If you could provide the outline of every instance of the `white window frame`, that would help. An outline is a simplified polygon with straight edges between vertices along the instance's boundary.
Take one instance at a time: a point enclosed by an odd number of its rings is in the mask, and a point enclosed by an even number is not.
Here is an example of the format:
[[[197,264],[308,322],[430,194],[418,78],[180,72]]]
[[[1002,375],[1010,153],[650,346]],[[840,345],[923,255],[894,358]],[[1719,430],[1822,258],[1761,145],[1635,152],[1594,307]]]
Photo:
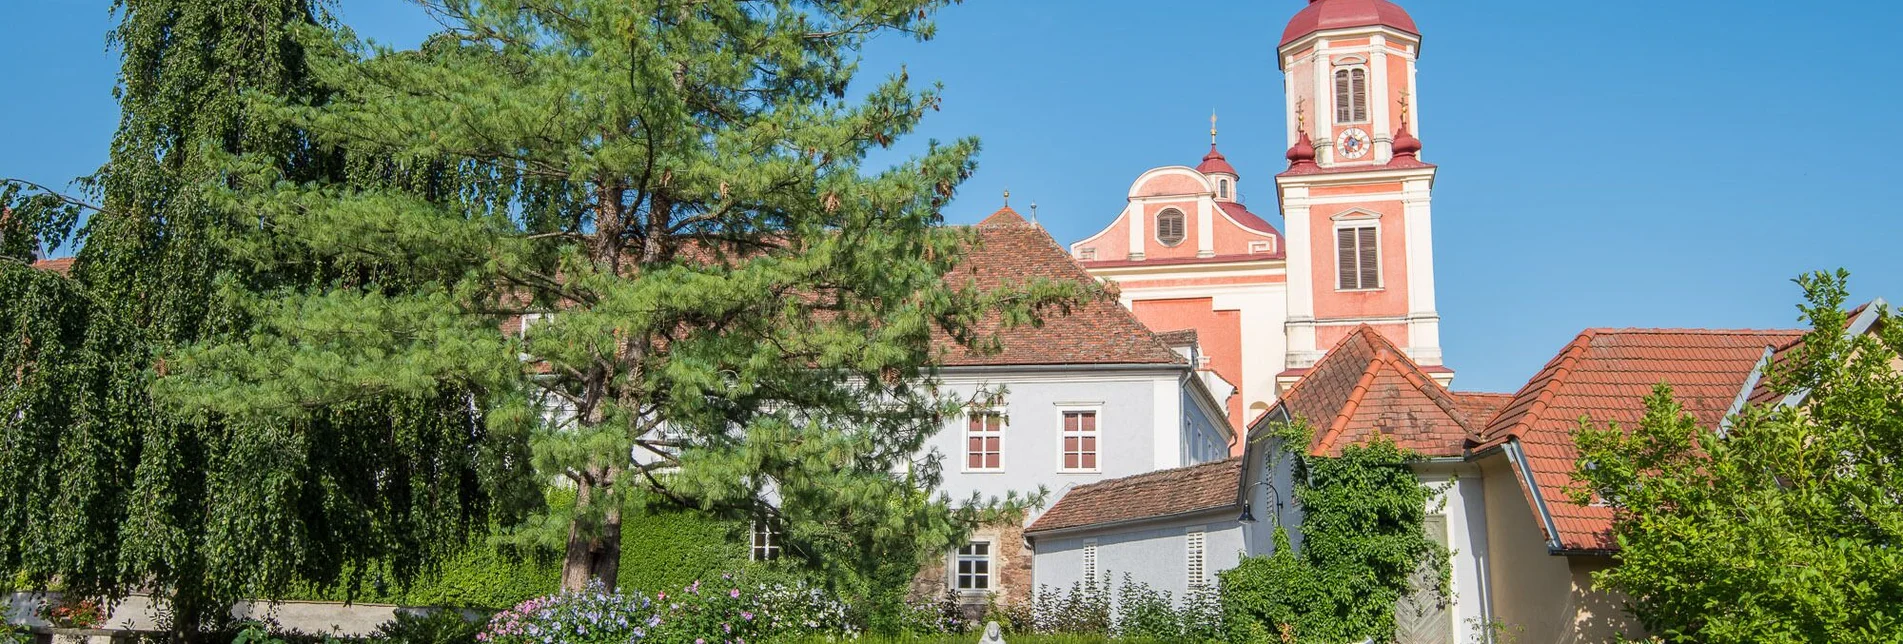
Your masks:
[[[1007,469],[1007,444],[1006,437],[1010,424],[1008,415],[1004,410],[993,407],[971,407],[967,409],[960,426],[961,456],[961,471],[967,473],[1002,473]],[[980,467],[971,467],[972,452],[970,442],[973,437],[995,437],[997,441],[998,464],[996,468]],[[999,427],[995,431],[973,432],[970,425],[972,416],[980,414],[995,415],[999,418]]]
[[[1372,124],[1373,112],[1372,106],[1375,90],[1372,86],[1373,76],[1367,64],[1357,57],[1337,62],[1330,73],[1328,84],[1331,96],[1336,100],[1329,106],[1336,111],[1331,116],[1335,125],[1363,125]],[[1363,119],[1353,119],[1353,105],[1347,105],[1349,117],[1347,121],[1339,119],[1342,106],[1336,83],[1336,76],[1343,73],[1349,74],[1350,86],[1347,99],[1352,100],[1352,74],[1356,69],[1363,73],[1364,91]]]
[[[948,581],[952,590],[962,595],[987,595],[997,591],[995,556],[995,542],[984,539],[975,539],[953,550]],[[984,564],[984,572],[965,572],[963,566],[965,562],[980,562]],[[967,577],[974,580],[983,579],[983,588],[966,588],[965,583]],[[967,554],[966,549],[983,546],[984,554]]]
[[[1385,277],[1384,264],[1381,251],[1384,243],[1384,233],[1378,216],[1360,211],[1351,211],[1351,213],[1336,217],[1330,242],[1334,250],[1334,271],[1336,275],[1333,285],[1337,292],[1372,292],[1385,290]],[[1342,288],[1341,262],[1339,238],[1341,229],[1373,228],[1375,232],[1375,269],[1376,283],[1375,287]]]
[[[1187,590],[1192,593],[1205,591],[1210,589],[1207,572],[1208,566],[1206,534],[1204,527],[1189,527],[1185,533],[1185,569]]]
[[[782,554],[783,550],[780,540],[781,532],[775,529],[770,521],[762,519],[755,519],[750,527],[750,537],[749,560],[758,562],[778,559]]]
[[[1229,179],[1218,179],[1218,199],[1228,200],[1230,196],[1231,185]]]
[[[1189,237],[1188,219],[1187,215],[1182,209],[1172,206],[1168,206],[1156,212],[1151,218],[1152,238],[1160,244],[1166,247],[1177,247],[1188,241]],[[1162,227],[1160,223],[1164,215],[1172,212],[1182,219],[1183,237],[1172,243],[1163,239],[1162,234]]]
[[[1097,582],[1100,573],[1099,568],[1098,543],[1097,539],[1086,539],[1083,543],[1082,554],[1083,566],[1083,580],[1087,587],[1093,585]]]
[[[1102,472],[1105,453],[1103,436],[1104,432],[1104,415],[1100,404],[1083,405],[1073,404],[1060,404],[1057,409],[1056,418],[1057,437],[1056,446],[1057,458],[1055,463],[1057,472],[1068,474],[1093,474]],[[1084,468],[1066,468],[1065,458],[1068,454],[1064,440],[1069,437],[1065,424],[1067,415],[1073,413],[1085,413],[1094,414],[1095,428],[1089,432],[1079,432],[1079,439],[1086,437],[1095,438],[1096,467]],[[1082,463],[1080,442],[1080,465]]]

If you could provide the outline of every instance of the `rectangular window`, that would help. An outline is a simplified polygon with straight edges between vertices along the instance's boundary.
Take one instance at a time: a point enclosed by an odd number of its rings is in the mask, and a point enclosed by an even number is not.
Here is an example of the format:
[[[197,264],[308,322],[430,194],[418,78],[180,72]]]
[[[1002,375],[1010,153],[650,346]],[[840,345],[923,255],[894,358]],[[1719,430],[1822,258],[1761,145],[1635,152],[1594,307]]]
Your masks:
[[[779,558],[781,552],[780,535],[769,520],[756,520],[752,525],[752,530],[750,559],[754,561],[770,561]]]
[[[1005,423],[1003,414],[995,411],[971,411],[968,416],[966,471],[1002,471],[1002,440]]]
[[[986,542],[973,542],[962,547],[956,552],[955,569],[955,588],[960,591],[991,591],[991,567],[990,544]]]
[[[1098,414],[1094,411],[1065,411],[1063,415],[1062,446],[1062,458],[1061,469],[1067,471],[1098,471],[1099,439]]]
[[[1094,584],[1097,580],[1098,572],[1098,545],[1096,539],[1089,539],[1084,542],[1083,551],[1083,579],[1086,585]]]
[[[1377,228],[1367,225],[1366,227],[1346,227],[1337,229],[1338,290],[1362,290],[1381,288]]]
[[[1203,528],[1192,528],[1187,531],[1186,538],[1186,574],[1189,590],[1194,591],[1207,589],[1205,535]]]

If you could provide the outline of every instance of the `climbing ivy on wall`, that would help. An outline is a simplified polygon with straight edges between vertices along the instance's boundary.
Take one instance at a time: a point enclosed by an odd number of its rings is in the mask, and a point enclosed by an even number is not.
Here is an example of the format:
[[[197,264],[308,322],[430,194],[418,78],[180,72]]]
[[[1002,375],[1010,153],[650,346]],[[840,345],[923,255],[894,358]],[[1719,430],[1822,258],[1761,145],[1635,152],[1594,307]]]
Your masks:
[[[1309,642],[1334,644],[1363,641],[1391,641],[1396,634],[1398,602],[1416,590],[1412,584],[1424,567],[1435,582],[1435,594],[1447,598],[1449,550],[1429,538],[1423,526],[1430,506],[1443,488],[1421,483],[1409,465],[1417,457],[1384,438],[1345,448],[1338,457],[1318,457],[1307,454],[1311,434],[1307,424],[1298,421],[1273,427],[1266,440],[1282,448],[1276,458],[1293,459],[1294,499],[1302,509],[1302,548],[1292,549],[1285,527],[1276,527],[1273,554],[1243,559],[1239,566],[1219,574],[1225,629],[1236,642]]]

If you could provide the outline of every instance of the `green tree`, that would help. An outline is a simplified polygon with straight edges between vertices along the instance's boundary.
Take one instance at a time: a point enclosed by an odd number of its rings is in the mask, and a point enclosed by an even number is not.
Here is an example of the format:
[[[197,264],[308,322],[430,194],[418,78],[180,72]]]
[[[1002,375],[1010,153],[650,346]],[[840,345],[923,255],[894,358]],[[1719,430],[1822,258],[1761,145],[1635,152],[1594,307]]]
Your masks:
[[[1302,509],[1302,547],[1294,550],[1284,526],[1277,526],[1271,555],[1245,558],[1237,567],[1219,574],[1220,594],[1226,633],[1236,642],[1310,642],[1332,644],[1363,641],[1391,642],[1397,633],[1397,611],[1420,579],[1433,584],[1432,592],[1445,599],[1449,579],[1448,550],[1428,536],[1424,526],[1429,507],[1445,487],[1423,484],[1411,468],[1417,457],[1384,438],[1344,448],[1338,457],[1318,457],[1307,454],[1310,432],[1305,422],[1286,423],[1271,434],[1284,450],[1274,457],[1293,459],[1294,499]]]
[[[485,393],[453,387],[353,400],[294,418],[222,418],[158,410],[149,393],[170,364],[163,357],[187,343],[249,335],[251,316],[228,293],[339,280],[377,281],[373,268],[344,261],[287,263],[267,271],[233,257],[223,239],[256,223],[218,195],[231,179],[226,160],[236,153],[289,179],[347,181],[440,200],[455,197],[455,180],[437,165],[362,155],[313,142],[294,126],[258,117],[246,94],[260,93],[319,103],[326,94],[310,75],[296,30],[328,24],[317,0],[124,0],[113,4],[122,21],[109,38],[125,55],[117,91],[123,113],[106,166],[82,183],[96,204],[14,180],[0,194],[0,242],[11,261],[1,261],[0,370],[9,375],[0,406],[0,571],[39,586],[55,584],[72,594],[118,597],[135,588],[152,588],[180,634],[194,634],[223,620],[230,600],[275,597],[297,583],[350,586],[345,574],[379,561],[407,581],[488,521],[502,471],[508,471],[507,442],[489,441],[477,411]],[[76,239],[81,244],[72,280],[30,269],[22,262],[33,251]]]
[[[909,161],[876,172],[862,166],[868,151],[893,144],[939,104],[937,90],[915,91],[902,71],[848,102],[857,48],[877,33],[931,36],[930,16],[944,0],[778,0],[738,3],[667,0],[528,0],[506,3],[426,2],[449,29],[429,56],[391,51],[316,30],[304,31],[315,81],[332,91],[322,103],[277,99],[267,116],[327,143],[397,158],[440,158],[477,181],[463,200],[446,204],[404,191],[295,178],[240,159],[230,169],[249,183],[232,196],[257,217],[232,247],[261,273],[312,259],[367,265],[402,279],[291,284],[257,295],[233,291],[259,332],[202,343],[181,355],[163,390],[183,407],[222,418],[292,418],[374,396],[431,396],[447,387],[521,394],[484,401],[490,425],[532,429],[537,468],[574,486],[577,501],[527,521],[521,534],[565,549],[564,587],[616,579],[621,516],[646,499],[780,523],[795,553],[847,584],[891,585],[893,564],[915,565],[919,548],[941,548],[998,506],[935,498],[938,463],[920,449],[957,403],[940,397],[931,366],[935,334],[990,349],[984,325],[1032,322],[1043,305],[1067,302],[1082,286],[1035,283],[986,292],[946,282],[970,236],[942,226],[940,210],[973,167],[975,140],[930,145]]]
[[[1793,355],[1770,368],[1769,383],[1777,394],[1806,393],[1801,403],[1791,407],[1751,406],[1732,418],[1722,432],[1700,425],[1675,402],[1669,386],[1661,385],[1645,402],[1646,412],[1637,427],[1583,425],[1576,435],[1580,453],[1574,502],[1600,500],[1614,509],[1619,565],[1596,574],[1595,584],[1625,593],[1633,612],[1652,633],[1676,642],[1893,642],[1903,640],[1903,501],[1903,378],[1894,365],[1903,347],[1903,326],[1884,323],[1879,336],[1846,337],[1846,272],[1800,277],[1809,304],[1798,307],[1812,328]]]

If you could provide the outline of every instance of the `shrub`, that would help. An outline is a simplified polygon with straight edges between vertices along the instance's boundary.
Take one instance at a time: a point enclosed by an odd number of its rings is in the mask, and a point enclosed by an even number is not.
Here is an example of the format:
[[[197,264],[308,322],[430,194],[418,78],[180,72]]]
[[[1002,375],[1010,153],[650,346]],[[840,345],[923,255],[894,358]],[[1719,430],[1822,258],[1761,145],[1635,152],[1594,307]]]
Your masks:
[[[858,634],[846,623],[847,607],[826,597],[819,589],[799,583],[748,583],[723,575],[720,585],[694,582],[675,592],[658,592],[651,596],[639,593],[611,592],[597,585],[581,592],[568,592],[531,599],[494,616],[477,640],[491,644],[600,644],[638,642],[665,644],[765,641],[813,633],[829,633],[847,637]]]
[[[451,609],[423,612],[400,611],[394,620],[381,625],[372,638],[395,644],[475,644],[485,622],[472,622],[460,611]]]

